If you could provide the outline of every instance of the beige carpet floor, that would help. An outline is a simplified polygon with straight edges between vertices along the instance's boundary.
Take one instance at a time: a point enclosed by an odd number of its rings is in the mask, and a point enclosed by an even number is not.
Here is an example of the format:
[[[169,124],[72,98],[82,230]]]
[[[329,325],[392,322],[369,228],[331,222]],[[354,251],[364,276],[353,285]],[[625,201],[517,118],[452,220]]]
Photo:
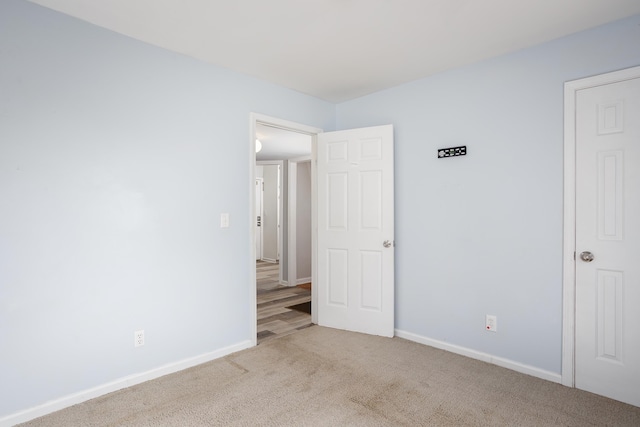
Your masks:
[[[113,393],[29,422],[28,426],[353,426],[633,426],[640,426],[640,408],[628,405],[447,352],[397,338],[387,339],[314,326],[301,331],[193,368]]]

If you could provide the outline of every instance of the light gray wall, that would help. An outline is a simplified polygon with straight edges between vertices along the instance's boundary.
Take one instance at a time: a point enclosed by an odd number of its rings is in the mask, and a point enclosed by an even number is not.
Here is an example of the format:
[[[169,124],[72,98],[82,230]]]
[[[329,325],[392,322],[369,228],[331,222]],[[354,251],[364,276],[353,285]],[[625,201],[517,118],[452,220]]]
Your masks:
[[[21,0],[0,1],[0,417],[171,363],[206,354],[252,339],[250,270],[255,263],[250,254],[249,114],[256,112],[330,130],[334,127],[335,105],[147,45]],[[135,349],[132,334],[140,328],[146,330],[146,346]],[[219,228],[221,212],[230,212],[230,229]]]
[[[311,162],[299,162],[297,166],[296,199],[296,272],[299,279],[306,279],[311,277],[311,251],[312,247],[311,206]]]
[[[341,104],[337,108],[337,127],[343,129],[393,123],[395,130],[396,293],[396,327],[403,331],[507,359],[559,374],[561,365],[562,291],[563,82],[640,64],[640,15],[615,23],[511,54],[440,74]],[[467,145],[467,157],[437,159],[437,148]],[[484,314],[498,315],[498,333],[484,332]]]
[[[20,0],[0,1],[0,389],[0,417],[170,363],[212,352],[251,338],[249,270],[253,264],[249,242],[249,113],[253,111],[330,130],[335,127],[336,107],[328,103],[141,43]],[[336,106],[339,128],[393,123],[396,131],[396,325],[403,330],[553,371],[560,371],[562,198],[562,84],[567,80],[640,64],[640,16],[409,84]],[[470,154],[463,158],[435,160],[436,148],[466,144]],[[498,315],[499,333],[489,335],[482,328],[485,313]],[[146,346],[133,349],[133,331],[146,329]],[[219,229],[220,212],[230,212],[231,228]]]

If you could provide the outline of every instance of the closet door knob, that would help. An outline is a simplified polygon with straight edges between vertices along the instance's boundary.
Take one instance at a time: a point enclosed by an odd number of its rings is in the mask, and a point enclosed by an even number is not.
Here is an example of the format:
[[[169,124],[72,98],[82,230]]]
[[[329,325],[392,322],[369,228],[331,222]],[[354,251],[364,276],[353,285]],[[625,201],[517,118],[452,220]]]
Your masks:
[[[587,251],[585,251],[580,254],[580,259],[585,262],[591,262],[593,261],[595,257],[594,256],[591,252]]]

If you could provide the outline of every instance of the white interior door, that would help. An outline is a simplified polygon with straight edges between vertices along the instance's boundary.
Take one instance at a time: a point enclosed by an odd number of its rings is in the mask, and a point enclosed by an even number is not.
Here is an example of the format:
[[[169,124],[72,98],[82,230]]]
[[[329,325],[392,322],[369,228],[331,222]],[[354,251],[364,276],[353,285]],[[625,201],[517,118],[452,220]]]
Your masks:
[[[262,260],[262,233],[263,203],[263,178],[256,178],[255,183],[255,207],[256,215],[255,232],[256,254],[256,260]]]
[[[393,127],[389,125],[376,127],[318,134],[317,161],[318,230],[317,235],[318,325],[390,337],[394,335],[394,243],[393,140]]]
[[[263,205],[262,228],[262,259],[269,262],[278,262],[279,258],[280,242],[280,166],[273,164],[265,164],[263,167]]]
[[[576,313],[575,339],[575,381],[576,387],[640,407],[640,77],[615,83],[579,90],[576,96]]]

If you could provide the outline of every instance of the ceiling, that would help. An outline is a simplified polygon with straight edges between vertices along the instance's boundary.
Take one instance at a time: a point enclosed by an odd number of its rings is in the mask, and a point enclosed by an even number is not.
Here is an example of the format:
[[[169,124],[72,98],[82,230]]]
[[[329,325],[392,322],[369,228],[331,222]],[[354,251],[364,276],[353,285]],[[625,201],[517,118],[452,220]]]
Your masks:
[[[282,160],[306,156],[310,156],[312,148],[312,136],[269,126],[257,122],[256,127],[256,139],[260,140],[262,146],[262,150],[256,154],[256,160],[260,161],[265,160]]]
[[[29,0],[36,3],[146,42],[335,103],[348,100],[460,66],[521,49],[618,19],[640,13],[640,0],[275,0]]]

